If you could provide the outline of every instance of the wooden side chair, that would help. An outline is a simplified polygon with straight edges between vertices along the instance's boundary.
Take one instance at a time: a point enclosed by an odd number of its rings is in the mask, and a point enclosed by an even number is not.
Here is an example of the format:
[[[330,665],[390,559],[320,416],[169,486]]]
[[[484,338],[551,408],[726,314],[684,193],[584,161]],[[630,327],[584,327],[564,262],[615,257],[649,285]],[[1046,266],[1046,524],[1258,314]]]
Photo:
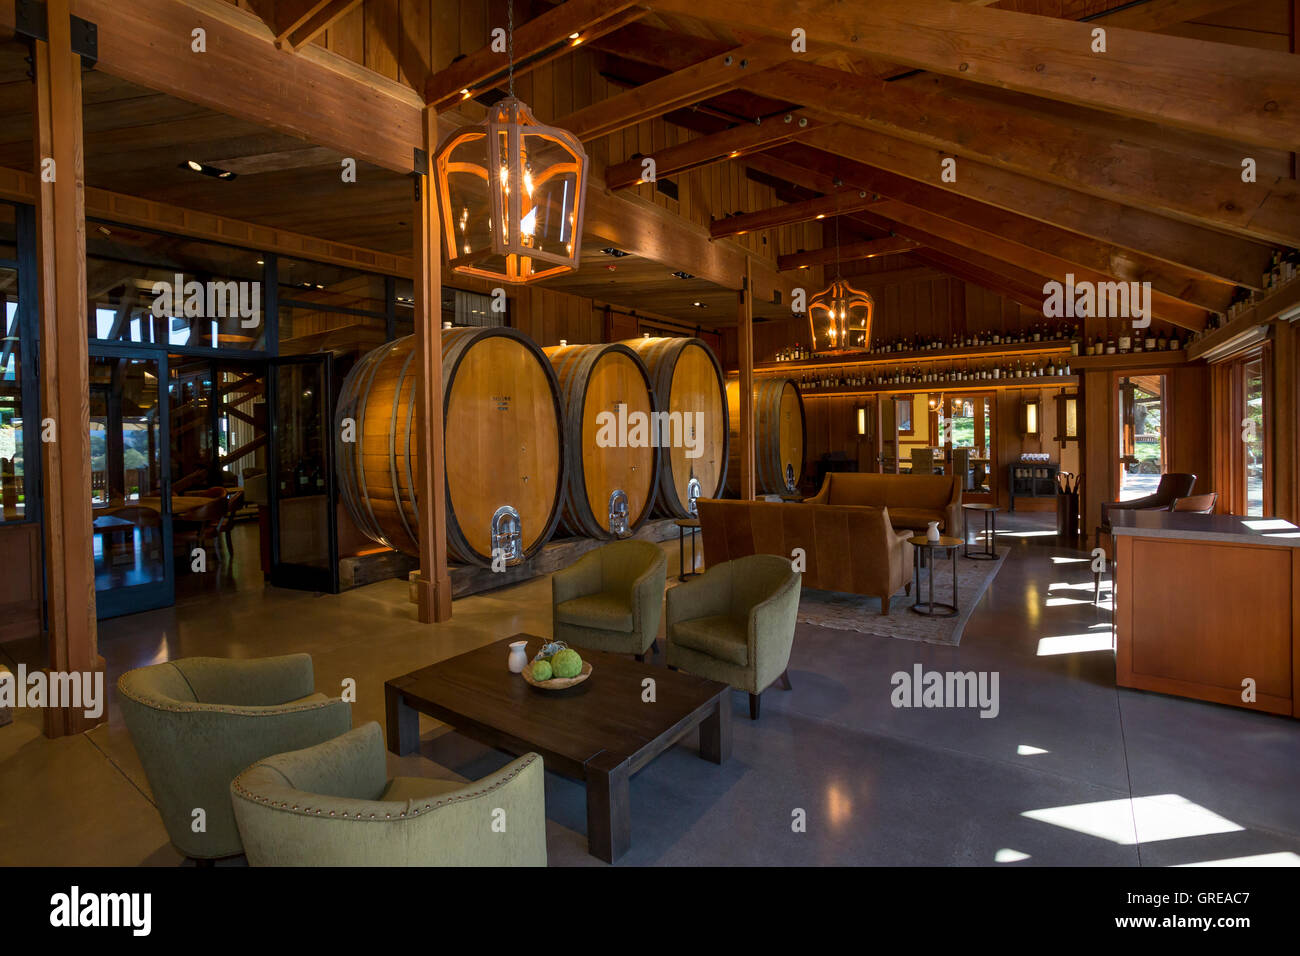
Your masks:
[[[1175,512],[1206,514],[1213,514],[1217,501],[1218,493],[1207,493],[1199,495],[1184,497],[1176,499],[1171,510]]]

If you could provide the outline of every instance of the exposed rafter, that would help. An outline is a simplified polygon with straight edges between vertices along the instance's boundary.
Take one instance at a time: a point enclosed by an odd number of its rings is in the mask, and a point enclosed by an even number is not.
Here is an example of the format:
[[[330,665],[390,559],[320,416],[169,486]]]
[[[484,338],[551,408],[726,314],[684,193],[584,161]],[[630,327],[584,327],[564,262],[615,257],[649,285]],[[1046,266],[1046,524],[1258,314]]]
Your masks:
[[[881,200],[872,193],[855,189],[844,189],[823,197],[795,203],[790,203],[749,213],[727,217],[710,223],[710,234],[715,239],[731,236],[743,235],[750,232],[821,219],[832,216],[855,212],[868,208]]]
[[[813,251],[781,255],[778,259],[778,270],[787,271],[820,265],[831,265],[841,261],[858,261],[915,250],[921,244],[911,239],[899,236],[890,236],[884,238],[848,243],[838,247],[828,246]]]
[[[611,97],[555,121],[555,125],[568,130],[584,140],[591,140],[700,101],[722,91],[736,87],[746,75],[774,66],[795,56],[788,42],[777,40],[760,40],[708,58],[691,66]]]
[[[1093,24],[939,0],[879,0],[858,4],[829,3],[819,0],[651,0],[654,9],[710,20],[766,34],[779,32],[788,40],[790,24],[805,29],[810,50],[831,47],[986,84],[1259,145],[1290,149],[1300,140],[1300,63],[1292,54],[1105,26],[1105,52],[1094,52]],[[1008,55],[1008,39],[1013,38],[1019,55]]]
[[[1256,289],[1271,252],[1269,246],[1228,235],[1005,170],[965,157],[956,157],[955,181],[945,182],[941,175],[941,162],[950,156],[930,148],[850,126],[815,131],[803,139],[806,144],[961,195],[1195,270],[1208,277],[1216,277]]]
[[[1228,230],[1250,238],[1292,246],[1300,245],[1300,190],[1292,179],[1243,183],[1240,167],[1207,162],[1177,151],[1120,139],[1092,140],[1047,114],[1007,110],[991,104],[972,101],[806,63],[791,63],[744,79],[744,86],[752,91],[816,106],[811,115],[828,121],[836,119],[1012,171],[1202,225]]]
[[[514,33],[515,76],[521,76],[582,44],[589,43],[627,25],[645,14],[646,9],[632,0],[569,0],[564,3],[516,27]],[[504,53],[490,44],[454,62],[429,78],[425,87],[425,98],[430,105],[441,111],[494,85],[506,75],[509,65]]]
[[[652,155],[657,176],[666,176],[759,151],[793,139],[821,125],[818,121],[810,120],[803,112],[789,112],[785,116],[758,123],[739,126],[656,151]],[[606,180],[609,188],[620,189],[643,182],[643,157],[635,157],[606,168]]]
[[[1072,264],[1129,281],[1150,281],[1155,290],[1210,310],[1225,311],[1236,288],[1231,283],[1203,278],[1192,271],[1101,241],[893,174],[805,148],[750,157],[747,164],[768,174],[814,189],[824,190],[833,177],[842,176],[858,188],[868,188],[917,208],[1013,241],[1033,249],[1048,249]]]

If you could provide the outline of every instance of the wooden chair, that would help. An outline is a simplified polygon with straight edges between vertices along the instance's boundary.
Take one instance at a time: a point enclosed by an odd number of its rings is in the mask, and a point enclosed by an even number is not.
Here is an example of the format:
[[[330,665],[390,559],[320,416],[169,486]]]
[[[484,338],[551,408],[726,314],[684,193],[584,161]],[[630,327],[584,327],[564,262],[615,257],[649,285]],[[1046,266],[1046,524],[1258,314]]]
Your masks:
[[[933,474],[935,461],[933,449],[927,448],[913,448],[911,452],[911,475],[926,475]]]
[[[227,510],[227,503],[224,495],[220,498],[214,498],[211,502],[185,512],[183,516],[174,519],[173,526],[176,533],[186,533],[193,536],[190,540],[198,546],[207,549],[206,539],[211,534],[214,538],[213,548],[216,549],[215,539],[216,531]]]
[[[1206,514],[1213,514],[1217,501],[1217,493],[1207,493],[1199,495],[1184,497],[1176,499],[1171,510],[1175,512]]]
[[[226,543],[227,553],[233,557],[233,546],[231,536],[231,532],[237,513],[241,506],[245,491],[241,488],[231,490],[226,498],[226,511],[219,520],[215,529],[216,535],[224,535]]]
[[[971,491],[971,469],[970,464],[971,448],[963,446],[951,448],[953,474],[958,477],[963,491]]]

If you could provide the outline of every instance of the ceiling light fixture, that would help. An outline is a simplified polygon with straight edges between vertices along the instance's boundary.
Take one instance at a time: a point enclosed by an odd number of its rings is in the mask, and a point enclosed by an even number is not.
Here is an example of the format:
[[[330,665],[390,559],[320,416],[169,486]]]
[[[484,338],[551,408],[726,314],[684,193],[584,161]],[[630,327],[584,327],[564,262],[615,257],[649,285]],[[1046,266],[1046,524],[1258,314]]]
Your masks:
[[[179,168],[186,169],[210,177],[229,181],[235,179],[237,174],[231,171],[222,169],[193,160],[189,160],[179,164]]]
[[[579,265],[588,159],[579,139],[567,131],[540,124],[526,105],[514,95],[513,2],[508,4],[509,94],[490,108],[484,122],[455,131],[441,145],[435,158],[438,195],[449,265],[454,272],[508,283],[521,284],[576,271]]]
[[[813,352],[868,351],[874,310],[874,299],[867,293],[854,289],[840,274],[839,216],[835,218],[836,266],[835,278],[827,288],[813,296],[809,304],[808,315]]]

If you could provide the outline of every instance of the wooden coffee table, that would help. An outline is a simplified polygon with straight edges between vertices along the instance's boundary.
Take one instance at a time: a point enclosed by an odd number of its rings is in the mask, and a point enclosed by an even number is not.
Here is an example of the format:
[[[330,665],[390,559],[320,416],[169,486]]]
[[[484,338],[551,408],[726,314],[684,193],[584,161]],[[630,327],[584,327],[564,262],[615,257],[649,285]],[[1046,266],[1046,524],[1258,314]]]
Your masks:
[[[418,749],[420,712],[446,723],[468,737],[516,756],[535,751],[543,757],[546,769],[586,784],[589,853],[610,863],[628,851],[631,841],[629,786],[630,777],[698,725],[701,758],[720,764],[731,755],[730,689],[727,684],[643,664],[614,654],[578,649],[594,668],[588,681],[563,692],[537,690],[507,669],[509,642],[527,639],[530,660],[545,639],[522,633],[390,680],[385,685],[388,748],[399,756]],[[648,677],[655,680],[655,703],[643,702],[643,680]]]

